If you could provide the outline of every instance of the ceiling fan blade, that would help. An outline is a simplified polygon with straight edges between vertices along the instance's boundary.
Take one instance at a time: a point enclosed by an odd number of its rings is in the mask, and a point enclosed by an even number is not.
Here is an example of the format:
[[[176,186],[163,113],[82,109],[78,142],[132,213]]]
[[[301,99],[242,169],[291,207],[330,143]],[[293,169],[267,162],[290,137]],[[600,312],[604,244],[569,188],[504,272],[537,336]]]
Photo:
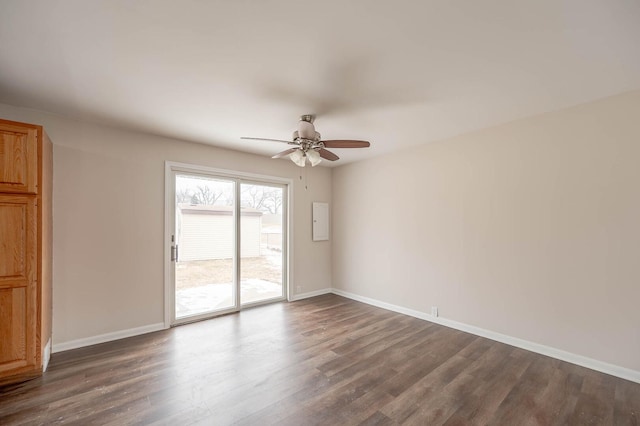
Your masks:
[[[241,139],[248,140],[270,141],[276,142],[280,142],[290,144],[295,144],[295,142],[277,139],[262,138],[246,137],[241,137]]]
[[[275,159],[280,158],[287,156],[292,153],[299,149],[297,148],[292,148],[287,150],[285,150],[271,157]]]
[[[325,147],[330,148],[362,148],[369,147],[370,145],[369,141],[351,140],[327,140],[325,141],[321,141]]]
[[[319,151],[320,157],[330,161],[335,161],[339,159],[339,157],[335,154],[323,148],[322,147]]]

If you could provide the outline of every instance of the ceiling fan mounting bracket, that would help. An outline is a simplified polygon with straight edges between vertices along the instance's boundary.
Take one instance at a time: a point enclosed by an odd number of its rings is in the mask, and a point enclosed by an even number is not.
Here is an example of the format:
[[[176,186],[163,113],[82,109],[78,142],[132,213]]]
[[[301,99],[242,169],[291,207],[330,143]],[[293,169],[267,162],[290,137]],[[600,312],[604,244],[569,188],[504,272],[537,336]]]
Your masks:
[[[300,120],[300,121],[304,121],[309,123],[313,123],[315,120],[315,115],[311,114],[304,114],[306,115],[301,115]]]

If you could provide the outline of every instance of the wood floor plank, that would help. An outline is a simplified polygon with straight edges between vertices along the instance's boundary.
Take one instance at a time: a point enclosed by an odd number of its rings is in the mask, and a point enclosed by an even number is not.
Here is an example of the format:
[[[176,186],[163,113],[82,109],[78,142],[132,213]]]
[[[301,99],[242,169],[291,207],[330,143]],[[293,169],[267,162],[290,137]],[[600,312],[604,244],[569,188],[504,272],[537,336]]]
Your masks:
[[[536,355],[512,347],[508,360],[498,359],[496,364],[487,367],[487,371],[491,372],[489,378],[485,380],[480,379],[481,386],[472,394],[464,402],[452,416],[443,423],[447,425],[472,424],[488,424],[495,415],[497,409],[512,389],[516,386]]]
[[[395,423],[390,419],[383,414],[378,411],[359,424],[361,426],[385,426],[394,425]]]
[[[640,388],[633,383],[626,381],[616,381],[614,417],[614,424],[640,426]]]
[[[640,385],[449,328],[328,294],[292,303],[280,303],[141,336],[54,354],[45,376],[23,383],[0,387],[0,425],[128,425],[132,424],[155,425],[390,425],[394,424],[445,425],[640,425]]]

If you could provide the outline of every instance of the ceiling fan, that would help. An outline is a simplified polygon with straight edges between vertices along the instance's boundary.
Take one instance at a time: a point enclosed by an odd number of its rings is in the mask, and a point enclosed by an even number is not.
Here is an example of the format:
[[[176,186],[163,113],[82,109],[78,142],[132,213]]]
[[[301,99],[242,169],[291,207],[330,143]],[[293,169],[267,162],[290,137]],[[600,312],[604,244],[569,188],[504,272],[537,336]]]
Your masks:
[[[368,141],[352,140],[321,140],[321,135],[315,129],[313,123],[315,119],[315,115],[308,114],[300,117],[298,128],[294,133],[291,141],[277,139],[244,137],[240,139],[251,140],[272,141],[285,143],[295,146],[273,156],[272,158],[280,158],[288,156],[294,163],[301,167],[305,167],[307,158],[311,165],[315,166],[325,159],[331,161],[339,160],[338,156],[325,148],[363,148],[371,146]]]

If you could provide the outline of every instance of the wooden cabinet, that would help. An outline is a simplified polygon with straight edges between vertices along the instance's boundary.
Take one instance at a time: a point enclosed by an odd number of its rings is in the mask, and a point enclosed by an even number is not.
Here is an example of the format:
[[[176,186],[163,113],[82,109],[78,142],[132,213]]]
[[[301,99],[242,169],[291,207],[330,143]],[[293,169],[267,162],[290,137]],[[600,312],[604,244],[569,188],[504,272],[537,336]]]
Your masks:
[[[38,166],[38,156],[37,152],[38,144],[37,129],[7,122],[2,122],[0,129],[0,193],[12,192],[29,193],[36,194],[37,190]]]
[[[40,375],[46,367],[51,347],[51,235],[52,145],[41,126],[0,120],[0,384],[16,382]]]

